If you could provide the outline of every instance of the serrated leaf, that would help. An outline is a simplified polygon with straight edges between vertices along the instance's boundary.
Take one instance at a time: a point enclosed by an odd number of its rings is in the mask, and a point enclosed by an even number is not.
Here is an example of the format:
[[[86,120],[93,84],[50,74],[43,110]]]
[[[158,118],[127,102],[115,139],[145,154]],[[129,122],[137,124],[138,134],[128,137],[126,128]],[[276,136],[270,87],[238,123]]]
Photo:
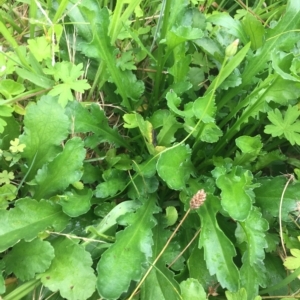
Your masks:
[[[256,202],[258,206],[262,208],[263,213],[271,214],[273,217],[278,218],[279,214],[279,209],[280,199],[282,195],[283,190],[287,180],[284,176],[277,176],[279,177],[271,178],[265,177],[258,180],[262,187],[258,187],[255,191],[256,197]],[[300,182],[292,182],[288,187],[285,192],[281,210],[281,215],[282,221],[287,222],[291,221],[288,215],[291,212],[297,210],[297,199],[300,199]]]
[[[187,264],[189,272],[191,278],[195,278],[205,289],[206,290],[211,286],[213,286],[215,281],[217,281],[216,276],[211,276],[207,267],[206,264],[204,257],[204,249],[199,249],[196,245],[187,261]]]
[[[60,199],[58,203],[61,205],[64,212],[65,213],[71,217],[76,217],[81,215],[85,213],[90,209],[91,205],[90,201],[92,197],[93,194],[91,189],[84,189],[86,190],[78,191],[74,191],[74,190],[66,192]]]
[[[37,104],[31,103],[27,107],[24,122],[24,133],[20,138],[20,143],[25,144],[26,146],[21,156],[26,157],[28,166],[32,166],[32,168],[28,176],[28,179],[32,179],[38,169],[42,167],[46,163],[51,160],[60,152],[61,148],[60,144],[68,135],[68,131],[70,124],[68,118],[64,113],[64,109],[58,104],[55,98],[48,96],[43,96],[38,102]],[[34,160],[34,164],[32,164]]]
[[[216,143],[223,134],[222,130],[214,123],[207,123],[205,124],[200,136],[201,141],[203,141],[209,143]]]
[[[261,213],[256,209],[250,212],[249,216],[246,221],[242,223],[242,226],[238,226],[236,233],[237,237],[239,243],[246,242],[248,249],[248,258],[250,265],[264,261],[265,255],[264,248],[267,248],[268,245],[265,237],[265,233],[269,227],[267,220],[263,219]]]
[[[35,189],[35,198],[38,199],[45,198],[53,195],[55,192],[62,191],[66,188],[71,184],[81,179],[82,173],[83,160],[84,160],[86,151],[83,146],[83,141],[79,137],[75,137],[75,138],[68,140],[64,147],[62,152],[55,157],[55,159],[48,164],[44,165],[42,169],[39,170],[35,178],[35,180],[38,184]]]
[[[261,261],[251,264],[249,260],[249,256],[247,252],[248,251],[246,251],[242,259],[243,264],[240,270],[241,286],[244,287],[247,291],[248,295],[247,300],[252,300],[254,296],[257,296],[259,291],[259,286],[265,287],[266,285],[266,269],[264,263]]]
[[[97,284],[97,288],[100,295],[105,298],[112,299],[116,299],[129,288],[131,281],[138,281],[141,277],[144,270],[141,265],[148,265],[148,260],[152,253],[151,249],[152,241],[152,235],[151,228],[155,225],[155,221],[152,215],[155,211],[155,198],[151,198],[146,200],[143,206],[137,210],[135,214],[131,216],[131,221],[129,226],[122,231],[119,231],[116,236],[116,241],[109,249],[105,251],[98,263],[97,270],[98,274],[102,274],[98,277]],[[118,279],[116,283],[116,278]]]
[[[14,245],[21,239],[30,240],[36,237],[39,232],[44,230],[47,228],[52,226],[56,231],[60,231],[64,229],[69,219],[62,211],[60,206],[51,202],[43,201],[38,202],[35,200],[28,198],[16,200],[15,207],[8,211],[4,210],[0,210],[0,252],[1,252]]]
[[[215,106],[215,96],[211,94],[211,92],[202,97],[197,98],[194,102],[193,108],[194,114],[195,116],[203,122],[206,123],[214,122],[215,120],[216,107]]]
[[[297,120],[300,114],[300,112],[297,106],[293,106],[289,106],[283,118],[280,111],[276,108],[275,110],[268,113],[268,118],[274,125],[266,125],[264,132],[270,134],[274,137],[282,137],[283,134],[287,140],[293,145],[295,144],[300,145],[300,121]]]
[[[250,171],[244,170],[240,167],[234,167],[229,174],[225,174],[218,177],[216,182],[217,186],[222,190],[221,195],[222,199],[221,203],[222,207],[226,210],[233,219],[240,221],[244,221],[248,216],[251,210],[252,204],[252,200],[249,194],[249,186],[251,182],[253,177]]]
[[[183,300],[203,300],[207,299],[205,291],[201,284],[197,280],[193,278],[190,278],[186,280],[181,282],[180,285],[181,291],[181,295]]]
[[[157,170],[158,174],[167,184],[171,189],[179,190],[183,190],[187,181],[192,173],[191,165],[190,161],[191,153],[189,146],[185,145],[181,145],[168,150],[163,152],[160,156],[157,162]]]
[[[13,273],[18,278],[23,281],[29,280],[34,278],[35,274],[44,272],[48,269],[54,256],[54,250],[49,242],[38,239],[34,239],[33,241],[29,242],[22,241],[17,244],[13,248],[4,258],[5,265],[6,267],[6,271],[8,274]]]
[[[89,253],[81,246],[76,243],[72,240],[65,238],[57,238],[52,244],[55,251],[55,256],[49,269],[41,276],[41,280],[44,286],[55,292],[55,291],[59,290],[61,296],[69,300],[75,300],[80,299],[84,300],[89,298],[94,293],[95,289],[96,277],[91,266],[93,262]]]
[[[75,101],[68,104],[66,108],[66,112],[73,127],[74,133],[83,133],[92,132],[100,138],[102,142],[109,142],[114,144],[117,146],[122,146],[128,148],[130,148],[129,144],[122,138],[118,132],[109,126],[108,121],[103,111],[98,105],[94,104],[88,107],[83,107],[79,102]]]
[[[204,254],[207,267],[211,275],[215,274],[222,287],[229,289],[231,291],[237,291],[239,286],[239,273],[237,268],[233,261],[233,257],[236,256],[235,248],[231,242],[218,225],[216,218],[217,213],[221,208],[220,200],[214,196],[208,195],[204,205],[197,211],[200,216],[202,224],[202,229],[200,233],[199,246],[200,248],[204,247]]]

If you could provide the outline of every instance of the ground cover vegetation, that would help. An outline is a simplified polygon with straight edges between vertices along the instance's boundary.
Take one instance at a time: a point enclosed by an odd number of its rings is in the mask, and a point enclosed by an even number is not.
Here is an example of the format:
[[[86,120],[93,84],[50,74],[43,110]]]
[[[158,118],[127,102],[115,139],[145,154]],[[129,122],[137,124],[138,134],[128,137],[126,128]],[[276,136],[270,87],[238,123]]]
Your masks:
[[[25,0],[21,1],[1,1],[0,20],[0,255],[0,293],[3,299],[131,299],[168,300],[237,299],[241,300],[266,299],[299,299],[300,253],[299,225],[300,203],[300,123],[299,119],[300,75],[300,0],[217,1],[189,0],[83,0]]]

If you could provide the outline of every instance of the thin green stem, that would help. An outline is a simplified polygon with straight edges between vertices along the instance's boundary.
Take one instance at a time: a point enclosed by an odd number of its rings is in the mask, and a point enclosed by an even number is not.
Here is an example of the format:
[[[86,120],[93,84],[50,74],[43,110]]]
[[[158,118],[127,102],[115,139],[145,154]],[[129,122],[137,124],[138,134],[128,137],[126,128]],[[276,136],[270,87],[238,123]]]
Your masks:
[[[166,58],[164,54],[165,46],[164,44],[159,43],[157,53],[157,71],[155,75],[153,97],[151,105],[152,105],[154,110],[156,106],[157,106],[159,101],[160,95],[161,87],[164,83],[164,79],[165,75],[163,73],[163,69],[165,65]],[[160,17],[159,22],[162,17],[163,21],[160,36],[160,40],[164,39],[167,33],[169,24],[168,23],[170,16],[171,4],[171,0],[164,0],[162,7],[164,10]]]

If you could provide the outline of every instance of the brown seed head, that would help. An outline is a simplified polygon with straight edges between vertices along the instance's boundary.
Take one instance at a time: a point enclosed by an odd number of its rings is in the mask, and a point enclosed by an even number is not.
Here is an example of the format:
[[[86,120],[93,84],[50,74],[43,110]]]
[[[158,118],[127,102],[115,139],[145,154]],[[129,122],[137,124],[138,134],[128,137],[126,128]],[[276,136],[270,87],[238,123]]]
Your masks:
[[[198,191],[192,198],[190,202],[190,209],[198,209],[202,204],[203,206],[205,199],[206,201],[206,194],[204,190],[202,189]]]

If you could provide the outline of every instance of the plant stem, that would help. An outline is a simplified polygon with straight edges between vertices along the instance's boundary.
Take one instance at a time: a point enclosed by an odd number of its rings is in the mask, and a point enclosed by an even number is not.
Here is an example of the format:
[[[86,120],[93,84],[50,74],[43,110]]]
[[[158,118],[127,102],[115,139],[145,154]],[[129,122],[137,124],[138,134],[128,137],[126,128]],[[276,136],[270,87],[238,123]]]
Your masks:
[[[154,267],[157,262],[165,251],[168,246],[175,235],[187,217],[191,210],[190,207],[185,214],[182,219],[177,226],[172,234],[167,241],[165,245],[156,258],[150,266],[146,273],[145,273],[143,277],[137,286],[128,299],[129,300],[131,300],[134,296],[145,280],[151,271]]]

